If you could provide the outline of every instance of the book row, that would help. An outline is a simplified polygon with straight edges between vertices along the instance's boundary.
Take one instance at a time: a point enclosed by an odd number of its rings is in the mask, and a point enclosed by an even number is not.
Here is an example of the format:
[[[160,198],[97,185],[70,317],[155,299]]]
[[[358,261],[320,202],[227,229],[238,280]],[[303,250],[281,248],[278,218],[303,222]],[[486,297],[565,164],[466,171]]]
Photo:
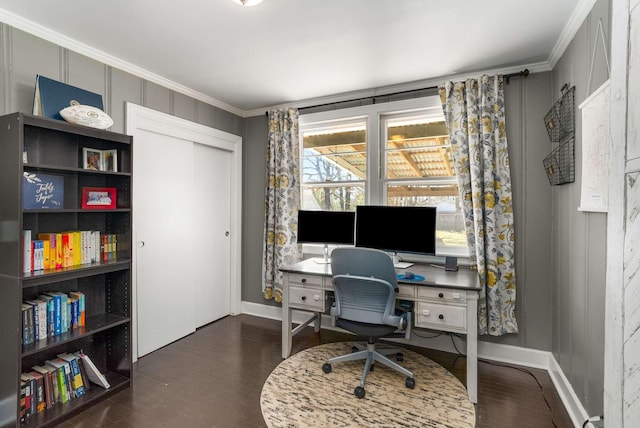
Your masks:
[[[81,351],[73,353],[66,353],[58,354],[56,358],[46,360],[43,364],[34,366],[28,371],[21,374],[20,389],[20,418],[22,422],[35,415],[84,395],[90,389],[92,384],[108,389],[110,385],[105,377],[86,354]]]
[[[76,291],[66,293],[60,292],[51,292],[43,293],[33,300],[27,300],[22,303],[22,342],[24,346],[37,341],[56,336],[85,326],[86,318],[86,301],[84,293]]]
[[[98,231],[74,231],[51,233],[39,233],[34,237],[31,230],[24,230],[22,234],[23,262],[23,272],[28,273],[41,270],[55,269],[99,262],[115,260],[117,252],[117,234],[102,234]]]

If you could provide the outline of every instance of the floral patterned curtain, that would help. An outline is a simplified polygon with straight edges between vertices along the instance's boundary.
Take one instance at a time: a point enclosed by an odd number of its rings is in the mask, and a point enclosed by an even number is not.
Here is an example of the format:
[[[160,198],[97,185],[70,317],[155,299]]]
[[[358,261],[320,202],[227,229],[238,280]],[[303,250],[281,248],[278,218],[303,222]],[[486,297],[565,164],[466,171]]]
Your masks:
[[[439,86],[439,92],[449,133],[462,202],[471,260],[475,259],[482,287],[478,304],[479,334],[500,335],[519,332],[515,316],[516,283],[514,249],[514,228],[509,160],[505,124],[503,76],[483,76],[479,79],[470,79],[464,82],[447,82]]]
[[[283,274],[279,271],[279,267],[284,264],[292,264],[300,260],[300,251],[295,238],[295,231],[290,227],[297,222],[297,213],[300,203],[299,170],[298,117],[298,110],[293,108],[269,110],[269,119],[266,180],[264,241],[262,271],[263,275],[262,288],[265,298],[281,302]]]

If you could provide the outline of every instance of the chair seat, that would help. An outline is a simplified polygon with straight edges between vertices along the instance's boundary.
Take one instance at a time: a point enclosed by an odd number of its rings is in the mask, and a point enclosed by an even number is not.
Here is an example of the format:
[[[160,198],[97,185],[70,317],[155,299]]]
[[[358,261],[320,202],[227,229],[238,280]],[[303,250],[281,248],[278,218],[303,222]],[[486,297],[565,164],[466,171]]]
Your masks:
[[[354,333],[359,336],[368,337],[374,337],[376,338],[390,335],[396,331],[396,327],[387,325],[366,323],[364,322],[354,321],[338,318],[335,323],[339,327]]]

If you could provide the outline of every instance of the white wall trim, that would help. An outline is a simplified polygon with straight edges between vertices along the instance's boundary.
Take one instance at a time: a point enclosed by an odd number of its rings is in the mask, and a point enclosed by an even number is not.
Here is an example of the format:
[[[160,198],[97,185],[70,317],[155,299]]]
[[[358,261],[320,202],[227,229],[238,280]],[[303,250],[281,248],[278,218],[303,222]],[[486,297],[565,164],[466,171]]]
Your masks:
[[[527,367],[546,370],[550,377],[575,427],[581,426],[588,417],[587,413],[568,380],[551,352],[508,345],[479,341],[478,346],[478,357],[482,359],[511,364]],[[280,306],[272,306],[243,301],[241,313],[276,320],[281,320],[282,310]],[[458,353],[451,342],[451,336],[443,335],[433,339],[417,339],[414,334],[411,344],[452,353]],[[308,319],[308,314],[300,311],[293,311],[293,323],[300,323]],[[329,317],[323,316],[322,324],[323,328],[332,329]],[[456,346],[464,352],[465,345],[459,339]]]
[[[597,0],[580,0],[578,4],[573,11],[560,36],[553,48],[548,59],[549,63],[552,69],[564,53],[568,46],[574,38],[580,27],[591,11]]]

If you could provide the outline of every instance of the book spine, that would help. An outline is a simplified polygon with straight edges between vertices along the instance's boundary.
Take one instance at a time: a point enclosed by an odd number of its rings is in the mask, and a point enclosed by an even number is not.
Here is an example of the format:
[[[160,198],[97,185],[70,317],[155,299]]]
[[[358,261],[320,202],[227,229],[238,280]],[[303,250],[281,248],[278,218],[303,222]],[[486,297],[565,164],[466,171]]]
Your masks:
[[[78,300],[70,296],[69,298],[70,304],[70,310],[71,314],[70,321],[70,330],[74,330],[78,328]]]
[[[109,260],[109,241],[108,234],[104,234],[103,236],[102,249],[102,260],[106,262]]]
[[[23,230],[22,238],[23,258],[23,273],[31,273],[31,261],[32,257],[31,252],[31,230]]]
[[[37,299],[36,302],[37,302],[39,323],[39,339],[42,340],[48,338],[48,321],[47,306],[47,302],[41,299]]]
[[[82,264],[82,248],[81,235],[80,231],[75,231],[72,233],[73,237],[73,244],[74,248],[73,259],[73,265],[76,266]]]
[[[51,254],[50,249],[50,241],[51,240],[47,239],[43,241],[43,249],[44,255],[43,270],[47,270],[51,268],[50,257]]]
[[[55,268],[58,269],[62,268],[64,265],[64,248],[63,244],[62,233],[57,233],[55,234],[56,238],[55,242],[56,246],[56,259]]]
[[[27,414],[27,393],[29,386],[28,388],[27,382],[26,382],[22,380],[20,382],[20,421],[23,422],[26,420]]]
[[[30,372],[29,374],[35,379],[36,383],[36,398],[37,396],[36,405],[36,412],[39,413],[45,410],[46,406],[45,393],[45,385],[44,376],[37,372]]]

